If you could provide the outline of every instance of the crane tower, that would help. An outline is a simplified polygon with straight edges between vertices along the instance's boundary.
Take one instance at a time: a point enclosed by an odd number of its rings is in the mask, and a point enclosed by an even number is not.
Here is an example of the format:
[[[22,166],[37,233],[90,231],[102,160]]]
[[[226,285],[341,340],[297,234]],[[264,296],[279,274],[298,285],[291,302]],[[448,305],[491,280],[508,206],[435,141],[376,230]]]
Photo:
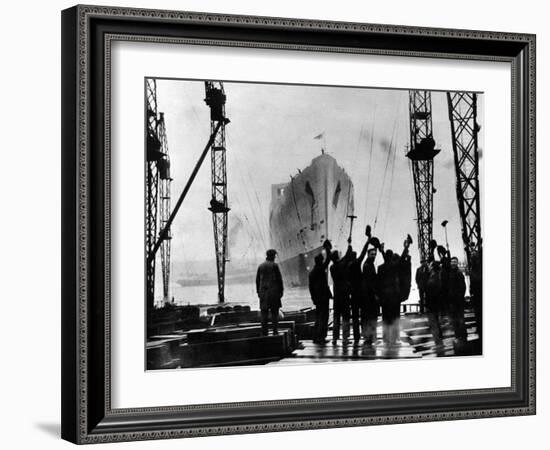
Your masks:
[[[410,150],[406,155],[411,161],[415,194],[420,258],[428,260],[430,255],[430,244],[433,234],[433,180],[434,174],[433,159],[441,151],[435,148],[435,142],[432,131],[432,117],[431,92],[421,90],[410,90],[409,96],[410,142]]]
[[[147,261],[146,274],[147,296],[147,310],[153,309],[154,305],[156,260],[154,248],[158,237],[158,231],[163,228],[170,214],[170,164],[166,134],[166,128],[163,114],[158,112],[156,79],[146,79],[147,121],[146,168],[146,243]],[[170,261],[170,233],[165,233],[161,245],[161,260],[163,277],[164,299],[166,302],[169,297]]]
[[[210,108],[210,116],[211,134],[215,136],[211,149],[211,197],[209,209],[212,213],[216,259],[218,290],[218,301],[221,303],[225,301],[225,268],[227,260],[227,228],[228,214],[227,189],[226,156],[225,125],[229,122],[225,113],[226,97],[223,82],[205,81],[206,103]]]
[[[166,132],[166,127],[164,119],[164,114],[159,112],[158,131],[158,136],[161,143],[161,148],[162,156],[158,161],[157,166],[159,181],[159,230],[165,229],[171,213],[171,183],[172,179],[170,175],[170,162]],[[163,285],[163,299],[165,303],[170,302],[170,280],[171,258],[171,236],[169,227],[160,247]]]
[[[447,96],[452,138],[456,177],[456,191],[462,226],[462,237],[469,267],[471,266],[472,252],[481,252],[481,233],[479,187],[479,162],[478,139],[479,126],[477,122],[477,94],[470,92],[447,92]]]

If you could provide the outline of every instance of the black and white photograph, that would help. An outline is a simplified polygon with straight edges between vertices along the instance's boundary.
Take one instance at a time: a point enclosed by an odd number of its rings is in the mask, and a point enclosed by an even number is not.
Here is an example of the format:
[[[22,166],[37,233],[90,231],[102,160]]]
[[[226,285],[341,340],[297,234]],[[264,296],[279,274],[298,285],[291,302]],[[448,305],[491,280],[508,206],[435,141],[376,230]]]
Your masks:
[[[483,93],[364,87],[277,84],[211,80],[164,79],[150,77],[144,83],[146,160],[144,164],[145,187],[145,251],[147,318],[146,361],[148,370],[232,366],[321,363],[473,356],[482,355],[483,134]]]

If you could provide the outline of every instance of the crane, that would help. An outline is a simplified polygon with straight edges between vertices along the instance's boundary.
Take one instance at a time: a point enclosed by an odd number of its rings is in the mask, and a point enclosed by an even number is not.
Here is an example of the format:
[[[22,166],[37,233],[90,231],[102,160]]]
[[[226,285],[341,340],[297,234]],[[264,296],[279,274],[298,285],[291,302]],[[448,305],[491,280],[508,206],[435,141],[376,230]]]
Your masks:
[[[205,81],[205,102],[210,108],[210,117],[211,135],[215,136],[211,151],[211,197],[209,209],[212,213],[216,260],[218,291],[218,301],[222,304],[225,300],[225,273],[227,258],[228,213],[229,211],[227,199],[226,145],[225,134],[225,126],[228,122],[225,113],[225,106],[226,98],[223,83],[214,81]],[[220,131],[214,133],[218,126]]]
[[[433,182],[434,175],[433,164],[434,157],[439,153],[441,149],[436,149],[432,131],[432,115],[431,92],[422,90],[409,90],[410,148],[406,156],[411,160],[416,205],[419,249],[421,259],[428,260],[430,255],[430,245],[433,235],[433,195],[434,191]]]
[[[166,225],[171,212],[171,185],[172,179],[170,175],[170,162],[164,114],[159,112],[158,131],[158,135],[161,145],[162,156],[157,163],[159,182],[159,214],[160,228],[163,229]],[[170,227],[162,242],[160,250],[161,254],[161,259],[163,286],[163,299],[165,303],[170,303],[170,280],[171,258],[171,238]]]
[[[161,229],[157,237],[156,232],[156,222],[147,215],[147,264],[148,306],[154,307],[154,275],[156,254],[161,247],[165,247],[167,259],[167,272],[169,278],[170,228],[200,169],[209,151],[211,151],[212,167],[212,197],[209,208],[213,214],[214,229],[218,272],[219,301],[224,302],[225,269],[227,244],[227,198],[225,152],[225,127],[230,121],[225,115],[225,95],[222,83],[206,82],[206,96],[205,101],[210,108],[211,124],[211,131],[210,136],[195,165],[172,211],[170,211],[170,201],[168,197],[161,219]],[[163,160],[161,164],[154,165],[148,161],[148,170],[147,213],[157,210],[158,186],[158,179],[171,181],[169,174],[169,163],[168,154],[159,153],[156,160]],[[154,126],[148,127],[148,151],[163,148],[158,133],[153,133]],[[151,103],[148,99],[148,109],[154,110],[155,105],[153,91],[155,85],[151,84]],[[163,117],[159,115],[161,136],[166,137]],[[161,192],[169,192],[169,183],[167,183],[168,189]],[[162,168],[167,168],[168,172],[163,172]],[[154,173],[149,177],[149,172]],[[149,203],[154,206],[149,207]]]
[[[153,250],[158,238],[157,233],[159,226],[164,228],[170,214],[170,185],[172,180],[170,176],[170,163],[166,133],[166,127],[163,113],[158,112],[157,95],[157,85],[155,79],[146,79],[147,120],[146,168],[146,251],[148,256],[146,269],[147,303],[148,310],[153,309],[154,305],[156,262],[156,258],[148,255],[155,254]],[[165,233],[160,246],[162,247],[161,256],[164,301],[169,301],[170,259],[170,232]]]
[[[478,133],[480,128],[477,122],[477,94],[472,92],[447,92],[447,98],[456,176],[456,193],[462,225],[462,237],[469,269],[471,269],[472,257],[474,252],[480,253],[482,244],[481,233],[479,187],[479,164]]]
[[[156,79],[146,79],[147,122],[146,165],[146,183],[147,187],[146,194],[146,251],[149,256],[157,238],[158,184],[158,172],[157,163],[160,153],[161,144],[157,134],[158,122],[157,96],[156,93]],[[153,309],[154,305],[155,267],[156,258],[148,259],[146,270],[147,300],[147,306],[148,310]]]

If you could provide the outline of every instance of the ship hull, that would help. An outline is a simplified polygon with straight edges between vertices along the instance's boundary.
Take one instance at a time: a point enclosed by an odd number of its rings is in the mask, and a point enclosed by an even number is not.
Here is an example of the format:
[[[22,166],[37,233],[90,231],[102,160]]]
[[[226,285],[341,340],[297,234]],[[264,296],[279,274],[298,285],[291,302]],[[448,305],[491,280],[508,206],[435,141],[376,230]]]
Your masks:
[[[330,240],[334,248],[340,250],[345,249],[349,230],[348,216],[354,214],[353,193],[353,183],[343,168],[342,169],[331,155],[323,154],[314,159],[310,165],[304,169],[289,182],[272,186],[272,198],[269,221],[271,246],[277,250],[284,283],[288,286],[307,286],[309,271],[313,268],[315,256],[322,252],[322,245],[326,238]]]

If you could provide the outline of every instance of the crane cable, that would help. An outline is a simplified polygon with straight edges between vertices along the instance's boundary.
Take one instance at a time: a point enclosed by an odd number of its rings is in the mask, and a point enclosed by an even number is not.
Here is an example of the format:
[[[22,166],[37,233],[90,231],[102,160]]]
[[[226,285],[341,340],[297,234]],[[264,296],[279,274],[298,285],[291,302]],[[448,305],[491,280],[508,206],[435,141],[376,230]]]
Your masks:
[[[374,140],[374,134],[376,122],[376,115],[377,103],[375,103],[373,114],[373,118],[371,128],[370,138],[369,153],[368,167],[366,188],[365,203],[365,218],[368,223],[368,203],[370,186],[372,159]]]
[[[253,203],[249,193],[249,189],[245,189],[245,197],[247,201],[248,205],[249,212],[251,213],[254,224],[253,226],[245,212],[242,212],[250,226],[251,231],[254,230],[254,234],[256,234],[257,241],[262,243],[265,248],[266,246],[266,240],[261,227],[258,219],[256,215],[256,210],[253,206]],[[237,169],[243,186],[247,185],[244,174],[241,169],[240,164],[237,164]]]
[[[341,224],[339,228],[339,232],[341,233],[349,214],[350,201],[351,191],[353,176],[355,175],[360,145],[364,132],[365,125],[363,124],[360,131],[356,148],[352,169],[349,178],[347,199],[346,208],[346,212],[344,216],[341,221]]]
[[[373,232],[375,231],[378,219],[381,203],[382,198],[384,190],[389,165],[390,157],[392,156],[392,152],[393,142],[395,137],[397,118],[394,121],[392,133],[387,156],[386,161],[383,178],[380,194],[378,199],[378,203],[374,222],[373,227]]]
[[[392,166],[390,180],[390,185],[388,195],[388,199],[386,207],[386,211],[385,215],[383,228],[382,232],[382,236],[384,237],[387,224],[388,214],[389,216],[389,211],[391,208],[391,201],[393,185],[395,167],[397,143],[394,144],[393,157]]]

